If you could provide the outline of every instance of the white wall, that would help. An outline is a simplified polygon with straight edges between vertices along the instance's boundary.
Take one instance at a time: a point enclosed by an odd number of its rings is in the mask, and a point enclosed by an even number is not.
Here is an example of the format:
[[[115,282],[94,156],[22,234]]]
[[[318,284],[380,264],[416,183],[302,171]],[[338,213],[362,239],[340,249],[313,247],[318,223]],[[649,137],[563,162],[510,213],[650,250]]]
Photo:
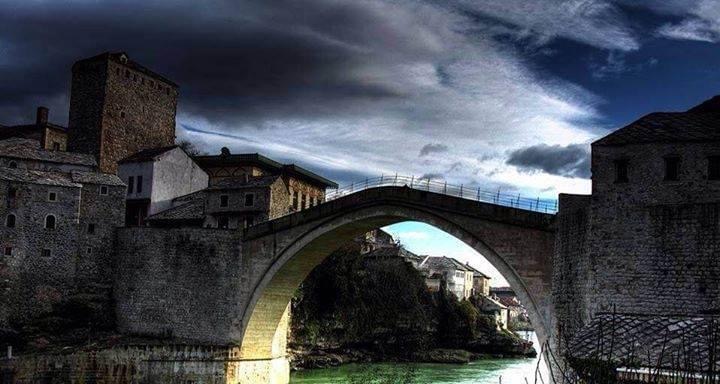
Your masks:
[[[118,176],[126,185],[130,185],[128,181],[130,176],[134,177],[134,180],[132,193],[126,194],[127,199],[151,199],[151,193],[153,174],[153,162],[145,162],[143,163],[129,163],[119,164],[118,171]],[[138,176],[142,176],[142,182],[143,184],[141,193],[137,193]]]
[[[159,156],[153,164],[151,202],[149,210],[149,214],[154,214],[172,207],[172,199],[181,196],[207,188],[209,177],[181,148],[175,148]]]

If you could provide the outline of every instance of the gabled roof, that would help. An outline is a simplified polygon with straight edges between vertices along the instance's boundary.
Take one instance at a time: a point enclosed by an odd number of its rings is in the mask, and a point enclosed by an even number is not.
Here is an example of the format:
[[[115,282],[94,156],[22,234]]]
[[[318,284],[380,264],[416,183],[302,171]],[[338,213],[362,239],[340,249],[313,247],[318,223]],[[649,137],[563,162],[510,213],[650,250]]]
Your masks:
[[[71,174],[71,179],[75,182],[85,184],[97,184],[115,186],[125,186],[126,184],[116,175],[112,174],[108,174],[97,172],[90,172],[72,171]]]
[[[3,167],[0,167],[0,180],[36,184],[55,186],[80,188],[82,185],[73,181],[69,174],[61,172],[55,172],[41,171]]]
[[[155,160],[160,156],[174,149],[178,148],[180,147],[176,145],[172,145],[172,146],[153,148],[142,150],[122,159],[118,162],[119,164],[130,163],[146,162]]]
[[[195,156],[194,158],[199,165],[204,169],[215,167],[228,166],[237,166],[252,165],[267,170],[276,174],[281,174],[284,172],[317,184],[327,187],[334,188],[339,187],[336,183],[317,174],[294,164],[283,164],[257,153],[247,154],[231,154],[224,149],[224,153],[220,155],[211,155]]]
[[[716,96],[685,112],[656,112],[648,114],[594,142],[593,145],[608,146],[649,143],[703,142],[712,141],[720,141],[720,96]]]
[[[204,198],[199,198],[190,201],[178,206],[174,207],[168,209],[150,216],[145,220],[152,221],[179,221],[202,220],[205,218],[205,211],[204,207],[205,203]]]
[[[465,267],[469,270],[473,272],[473,276],[476,277],[482,277],[487,279],[491,279],[491,278],[482,272],[477,269],[473,267],[468,263],[465,263]]]
[[[9,138],[11,139],[0,140],[0,157],[33,160],[63,164],[81,165],[93,167],[97,165],[93,155],[70,152],[58,151],[50,151],[42,148],[39,141],[30,139],[18,138]]]
[[[453,258],[444,256],[426,256],[423,261],[419,267],[425,269],[432,269],[436,270],[447,269],[453,269],[471,272],[475,271],[464,264]]]

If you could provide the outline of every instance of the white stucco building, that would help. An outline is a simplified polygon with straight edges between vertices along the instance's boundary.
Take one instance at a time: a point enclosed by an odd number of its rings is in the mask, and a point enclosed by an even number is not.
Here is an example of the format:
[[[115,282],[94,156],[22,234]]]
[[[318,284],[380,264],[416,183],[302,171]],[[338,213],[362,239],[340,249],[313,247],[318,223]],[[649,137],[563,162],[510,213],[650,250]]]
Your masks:
[[[120,161],[118,169],[118,176],[127,184],[126,225],[143,225],[145,217],[163,211],[172,207],[174,198],[192,193],[207,188],[209,179],[207,173],[181,148],[176,146],[157,148],[140,151]]]

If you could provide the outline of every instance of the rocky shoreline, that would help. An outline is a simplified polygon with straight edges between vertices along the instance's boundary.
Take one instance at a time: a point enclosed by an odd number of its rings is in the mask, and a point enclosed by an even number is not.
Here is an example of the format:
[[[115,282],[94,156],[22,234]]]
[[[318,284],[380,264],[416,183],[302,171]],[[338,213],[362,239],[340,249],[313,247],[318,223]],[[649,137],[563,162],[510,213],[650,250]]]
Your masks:
[[[434,363],[447,364],[466,364],[476,360],[510,358],[534,358],[537,354],[531,342],[520,341],[511,348],[487,348],[487,345],[475,350],[440,348],[417,352],[407,356],[396,356],[378,353],[369,348],[347,347],[326,347],[320,348],[294,345],[289,348],[290,365],[292,370],[321,369],[339,366],[344,364],[359,363],[394,362]]]

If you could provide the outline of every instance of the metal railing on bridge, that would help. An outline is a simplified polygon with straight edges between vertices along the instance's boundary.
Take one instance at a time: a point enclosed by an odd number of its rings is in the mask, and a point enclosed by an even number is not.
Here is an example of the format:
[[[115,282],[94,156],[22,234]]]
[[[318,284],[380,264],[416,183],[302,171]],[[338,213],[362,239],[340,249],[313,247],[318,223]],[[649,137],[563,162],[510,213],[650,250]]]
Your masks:
[[[326,201],[333,200],[353,193],[372,188],[388,186],[405,186],[413,189],[437,193],[471,200],[544,213],[556,213],[558,209],[558,200],[525,197],[518,193],[504,193],[500,189],[491,191],[476,187],[449,184],[445,181],[433,180],[426,178],[417,178],[413,176],[384,175],[379,177],[371,178],[329,191],[326,195]]]

